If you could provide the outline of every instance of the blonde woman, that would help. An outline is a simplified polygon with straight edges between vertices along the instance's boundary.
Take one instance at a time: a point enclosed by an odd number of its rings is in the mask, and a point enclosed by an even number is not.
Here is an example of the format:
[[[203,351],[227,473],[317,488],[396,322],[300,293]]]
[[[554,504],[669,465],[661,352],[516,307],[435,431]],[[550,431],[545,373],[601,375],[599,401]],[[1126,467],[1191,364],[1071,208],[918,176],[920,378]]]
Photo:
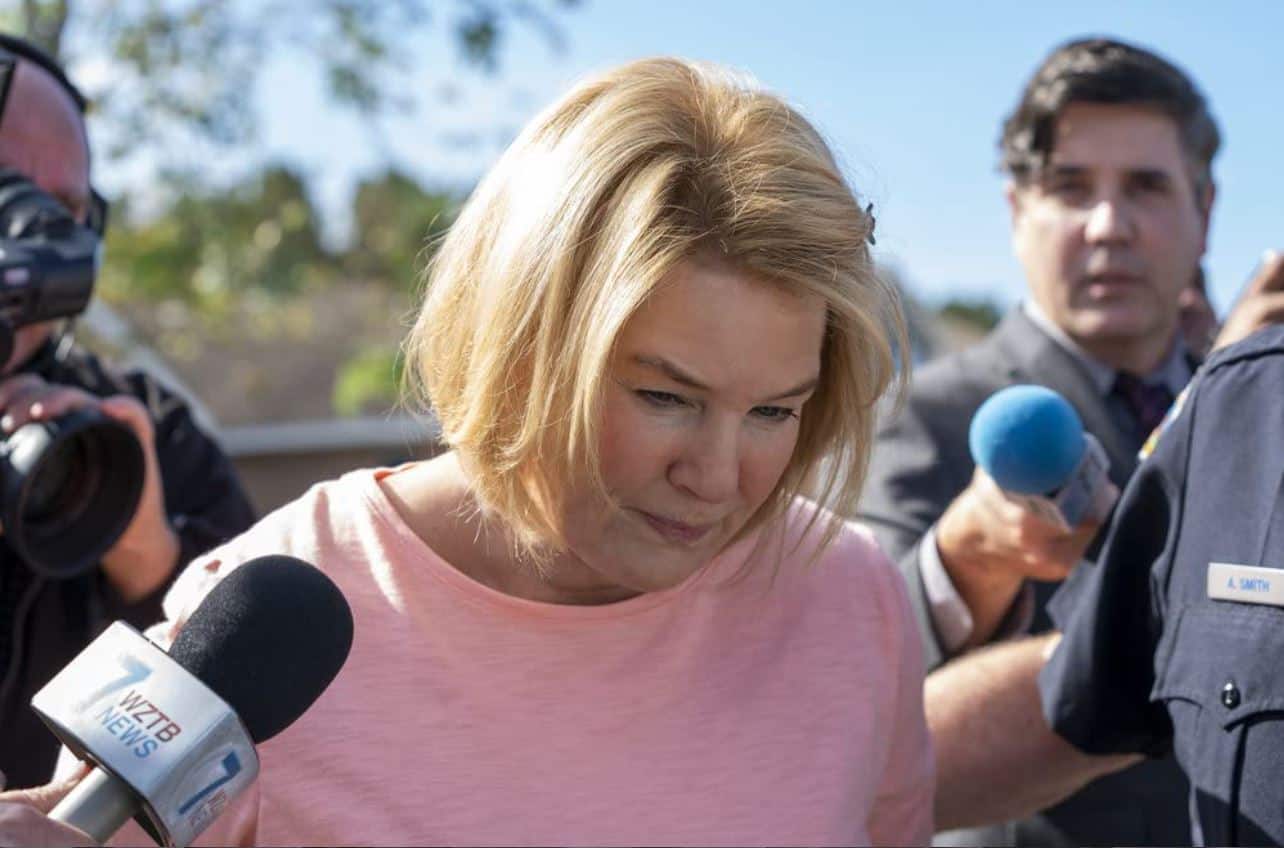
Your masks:
[[[255,555],[286,552],[316,563],[342,587],[355,613],[356,641],[342,674],[305,717],[262,748],[262,779],[206,835],[212,842],[244,844],[911,844],[931,837],[931,759],[921,700],[921,654],[901,580],[866,532],[799,497],[804,487],[838,503],[854,500],[865,470],[874,405],[895,374],[891,335],[902,331],[895,297],[875,276],[867,248],[872,226],[813,127],[780,100],[716,68],[671,59],[627,65],[579,85],[527,127],[468,202],[429,270],[426,302],[405,347],[412,385],[433,408],[450,451],[430,461],[355,472],[313,490],[189,568],[168,598],[167,612],[177,627],[215,579]]]

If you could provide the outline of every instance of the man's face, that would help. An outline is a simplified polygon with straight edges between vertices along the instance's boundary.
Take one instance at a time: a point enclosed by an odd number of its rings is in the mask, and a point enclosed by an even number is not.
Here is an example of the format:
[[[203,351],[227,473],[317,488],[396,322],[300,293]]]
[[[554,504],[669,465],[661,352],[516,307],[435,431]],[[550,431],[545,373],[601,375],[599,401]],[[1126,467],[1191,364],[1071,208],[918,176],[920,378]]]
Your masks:
[[[1055,324],[1091,352],[1114,351],[1138,345],[1168,344],[1178,326],[1178,295],[1189,285],[1204,251],[1211,195],[1197,199],[1175,123],[1162,113],[1134,106],[1075,103],[1064,108],[1057,122],[1053,151],[1045,171],[1027,184],[1008,188],[1015,252],[1023,265],[1034,300]]]
[[[18,60],[4,112],[0,117],[0,165],[20,172],[62,203],[80,221],[85,221],[90,205],[89,159],[82,117],[68,93],[42,69],[25,60]],[[20,328],[14,335],[14,350],[8,361],[0,364],[0,374],[7,374],[25,362],[51,334],[54,324],[48,322]]]

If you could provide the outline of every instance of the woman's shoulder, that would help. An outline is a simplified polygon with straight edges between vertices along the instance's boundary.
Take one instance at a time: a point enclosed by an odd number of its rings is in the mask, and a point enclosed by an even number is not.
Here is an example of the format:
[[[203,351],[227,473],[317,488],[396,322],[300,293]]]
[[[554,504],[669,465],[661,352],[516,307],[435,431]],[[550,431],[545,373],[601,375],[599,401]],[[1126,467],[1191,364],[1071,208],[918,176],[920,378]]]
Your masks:
[[[347,472],[339,477],[315,483],[295,499],[269,512],[251,528],[229,542],[230,547],[262,546],[275,544],[287,549],[306,547],[356,524],[367,522],[380,513],[378,477],[383,469],[363,468]]]
[[[182,620],[219,580],[241,565],[261,557],[282,555],[297,558],[335,576],[352,556],[354,541],[363,538],[359,525],[378,521],[376,470],[368,468],[348,472],[338,478],[316,483],[297,498],[269,512],[248,529],[192,560],[177,579],[163,602],[167,620]]]
[[[809,500],[799,498],[790,504],[780,519],[765,527],[753,547],[753,553],[727,585],[735,587],[733,598],[739,615],[753,618],[755,626],[765,630],[777,628],[813,647],[823,662],[873,675],[871,657],[881,658],[875,664],[882,669],[910,669],[922,652],[905,582],[889,557],[882,551],[868,527],[841,517]]]
[[[837,516],[832,510],[799,496],[790,505],[783,518],[782,529],[776,536],[781,539],[778,574],[806,589],[808,595],[820,597],[831,603],[866,610],[877,609],[880,617],[898,618],[909,609],[906,587],[895,565],[879,545],[871,529],[860,522]]]
[[[895,567],[880,547],[871,529],[859,522],[838,516],[831,510],[809,499],[800,496],[795,498],[786,511],[782,522],[785,547],[792,550],[791,560],[797,562],[834,563],[850,570],[895,573]]]

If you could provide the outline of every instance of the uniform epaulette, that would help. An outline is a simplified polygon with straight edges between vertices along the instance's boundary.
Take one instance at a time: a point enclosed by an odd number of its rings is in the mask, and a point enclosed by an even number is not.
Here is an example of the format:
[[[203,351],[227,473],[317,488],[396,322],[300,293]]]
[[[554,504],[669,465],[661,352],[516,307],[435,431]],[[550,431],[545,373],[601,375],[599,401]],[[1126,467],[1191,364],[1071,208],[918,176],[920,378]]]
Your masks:
[[[1236,363],[1268,356],[1284,354],[1284,326],[1273,326],[1257,332],[1237,343],[1217,351],[1210,356],[1201,370],[1207,374]]]

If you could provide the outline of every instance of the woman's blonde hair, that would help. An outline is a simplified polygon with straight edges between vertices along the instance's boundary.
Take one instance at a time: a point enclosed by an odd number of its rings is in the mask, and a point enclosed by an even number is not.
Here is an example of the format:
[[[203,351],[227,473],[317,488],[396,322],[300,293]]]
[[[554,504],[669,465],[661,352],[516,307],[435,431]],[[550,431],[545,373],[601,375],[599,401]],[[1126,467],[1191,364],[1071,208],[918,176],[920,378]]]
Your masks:
[[[776,490],[741,534],[780,513],[806,488],[823,503],[852,507],[865,476],[877,401],[898,372],[895,358],[906,350],[904,325],[895,291],[877,276],[867,248],[874,224],[846,184],[827,146],[812,126],[783,101],[723,68],[661,57],[627,64],[578,85],[528,125],[470,197],[427,270],[426,300],[405,345],[407,389],[435,410],[445,442],[458,453],[482,507],[508,523],[526,554],[563,547],[562,493],[584,476],[606,497],[597,450],[603,391],[615,341],[632,315],[680,261],[706,255],[801,295],[819,296],[829,310],[819,386],[803,410],[797,445]],[[839,527],[836,517],[826,528],[826,542]]]

